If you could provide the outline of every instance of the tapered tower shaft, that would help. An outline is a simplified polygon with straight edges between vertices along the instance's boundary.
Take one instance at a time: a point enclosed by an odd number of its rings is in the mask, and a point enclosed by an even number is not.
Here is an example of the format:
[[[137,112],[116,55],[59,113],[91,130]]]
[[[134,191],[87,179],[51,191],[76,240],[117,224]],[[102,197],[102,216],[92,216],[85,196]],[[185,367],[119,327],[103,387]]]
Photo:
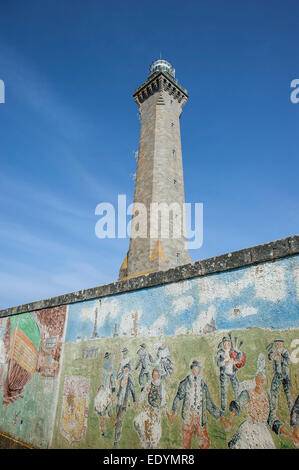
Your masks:
[[[181,143],[180,126],[180,118],[183,106],[188,98],[187,91],[178,84],[174,76],[174,70],[169,63],[163,60],[158,60],[151,65],[149,79],[135,91],[134,97],[139,109],[141,124],[134,199],[134,209],[129,250],[120,270],[120,279],[167,269],[192,262],[187,249],[185,236],[184,188]],[[142,222],[144,214],[140,202],[146,210],[146,228]]]

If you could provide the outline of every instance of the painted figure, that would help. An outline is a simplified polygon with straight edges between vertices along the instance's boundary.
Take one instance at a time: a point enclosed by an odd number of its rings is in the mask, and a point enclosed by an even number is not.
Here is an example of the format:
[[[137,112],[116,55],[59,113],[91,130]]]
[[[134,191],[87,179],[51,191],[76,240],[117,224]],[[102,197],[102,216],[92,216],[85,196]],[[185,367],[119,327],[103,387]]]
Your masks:
[[[167,379],[171,374],[173,370],[174,366],[173,362],[172,362],[169,349],[167,345],[166,344],[165,339],[166,338],[162,337],[160,346],[159,347],[156,356],[156,361],[159,365],[161,379]]]
[[[299,447],[299,395],[298,395],[294,403],[290,416],[290,424],[293,429],[292,436],[293,441],[296,446]]]
[[[221,342],[219,343],[216,358],[216,363],[219,368],[220,372],[220,379],[221,401],[221,412],[223,416],[226,410],[227,400],[227,392],[229,381],[231,382],[235,398],[237,398],[239,391],[239,383],[237,377],[237,372],[240,368],[244,366],[245,362],[245,354],[238,349],[237,350],[236,344],[233,348],[231,337],[223,337]],[[243,344],[241,341],[240,346]]]
[[[119,379],[123,372],[123,369],[124,365],[129,364],[131,369],[130,359],[128,354],[128,350],[127,347],[124,347],[122,351],[122,358],[121,358],[117,374],[117,379],[118,377]]]
[[[151,354],[146,351],[146,346],[144,343],[140,345],[140,348],[137,353],[139,357],[138,360],[135,370],[137,370],[141,364],[141,368],[139,376],[139,384],[142,388],[143,386],[144,380],[144,376],[147,383],[149,380],[149,372],[150,364],[154,362],[153,358],[152,358]]]
[[[111,359],[111,354],[107,351],[104,356],[104,374],[103,381],[102,385],[98,388],[94,404],[95,410],[99,416],[100,420],[101,433],[103,437],[106,431],[105,422],[105,417],[107,413],[112,421],[112,405],[113,395],[115,392],[115,375]]]
[[[290,365],[290,357],[288,351],[283,344],[285,340],[279,338],[272,343],[267,346],[268,354],[268,359],[273,362],[273,368],[274,374],[273,379],[271,385],[271,397],[272,407],[275,412],[278,404],[278,399],[279,389],[281,384],[283,385],[283,389],[286,397],[288,407],[291,412],[293,405],[293,400],[290,391],[291,385],[289,365]]]
[[[167,414],[166,396],[164,386],[160,376],[160,372],[158,368],[154,368],[152,374],[152,380],[146,384],[139,398],[139,402],[140,404],[144,403],[142,410],[137,416],[134,421],[134,425],[142,444],[142,448],[147,449],[157,449],[162,433],[161,418],[162,410]]]
[[[137,407],[135,390],[131,374],[129,372],[131,368],[129,363],[124,365],[120,378],[120,382],[119,387],[117,394],[116,411],[116,416],[115,433],[114,444],[113,448],[117,448],[118,444],[121,434],[122,425],[129,402],[131,396],[134,403],[135,409],[137,411]]]
[[[199,447],[202,449],[207,449],[210,445],[210,439],[207,432],[207,416],[209,411],[216,419],[220,419],[221,415],[221,411],[211,400],[207,384],[204,381],[200,375],[201,364],[197,361],[193,361],[190,366],[192,373],[187,376],[184,380],[180,382],[172,407],[172,413],[169,417],[169,421],[173,423],[175,415],[178,410],[180,401],[183,400],[182,411],[182,416],[183,422],[182,426],[183,448],[188,450],[191,446],[191,442],[193,434],[196,433],[200,439],[200,443]]]
[[[223,423],[226,431],[229,431],[232,425],[233,416],[238,416],[244,407],[247,407],[247,418],[239,427],[237,431],[229,442],[228,447],[232,449],[256,449],[260,448],[269,449],[274,449],[275,445],[271,434],[270,429],[278,435],[283,434],[289,436],[289,433],[284,429],[282,424],[271,408],[271,402],[268,393],[265,391],[264,386],[266,380],[265,369],[265,356],[260,354],[258,360],[258,367],[253,381],[248,381],[248,385],[247,390],[243,390],[237,398],[230,403],[230,408],[231,414],[228,419],[222,418]]]

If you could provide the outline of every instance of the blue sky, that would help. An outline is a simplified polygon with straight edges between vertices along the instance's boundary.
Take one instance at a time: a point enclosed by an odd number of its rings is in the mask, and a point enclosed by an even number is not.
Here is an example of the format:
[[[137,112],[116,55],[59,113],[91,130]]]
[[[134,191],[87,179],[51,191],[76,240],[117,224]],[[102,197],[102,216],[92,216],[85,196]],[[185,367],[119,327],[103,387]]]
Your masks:
[[[281,238],[298,232],[298,169],[299,106],[290,102],[290,82],[298,77],[299,4],[295,1],[240,1],[221,0],[172,2],[118,1],[1,1],[0,28],[0,77],[6,84],[6,103],[0,105],[0,209],[0,309],[117,280],[119,269],[128,247],[128,240],[98,240],[93,229],[98,218],[94,213],[96,205],[103,201],[116,203],[118,194],[127,194],[128,202],[132,202],[134,185],[131,175],[136,169],[134,153],[138,148],[139,122],[132,92],[147,79],[149,64],[161,55],[175,66],[178,82],[189,91],[189,98],[182,115],[181,128],[186,202],[204,202],[204,242],[201,249],[190,251],[193,261]]]

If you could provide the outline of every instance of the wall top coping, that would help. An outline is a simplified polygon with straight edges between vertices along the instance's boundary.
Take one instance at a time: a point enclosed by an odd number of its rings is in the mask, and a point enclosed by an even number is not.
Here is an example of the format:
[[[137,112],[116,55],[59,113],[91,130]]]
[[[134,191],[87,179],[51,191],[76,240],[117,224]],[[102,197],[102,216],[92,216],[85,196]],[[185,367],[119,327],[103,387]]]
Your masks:
[[[14,307],[11,307],[0,311],[0,317],[4,317],[16,314],[39,310],[109,296],[141,289],[157,286],[226,271],[275,260],[299,254],[299,235],[295,235],[286,238],[210,258],[201,260],[164,271],[160,271],[104,285],[94,287],[43,300],[37,301]]]

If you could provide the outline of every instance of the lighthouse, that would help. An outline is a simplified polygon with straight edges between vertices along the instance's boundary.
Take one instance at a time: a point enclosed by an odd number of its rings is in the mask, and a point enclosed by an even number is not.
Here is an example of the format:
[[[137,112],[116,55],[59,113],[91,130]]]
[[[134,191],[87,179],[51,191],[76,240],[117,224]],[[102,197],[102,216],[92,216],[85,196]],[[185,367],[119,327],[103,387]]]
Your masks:
[[[188,98],[187,90],[182,87],[175,78],[175,69],[167,60],[159,59],[152,63],[147,81],[136,89],[133,96],[138,106],[141,124],[135,185],[134,201],[129,249],[120,269],[119,279],[125,279],[171,268],[191,262],[186,239],[185,201],[180,126],[180,120],[182,109]]]

